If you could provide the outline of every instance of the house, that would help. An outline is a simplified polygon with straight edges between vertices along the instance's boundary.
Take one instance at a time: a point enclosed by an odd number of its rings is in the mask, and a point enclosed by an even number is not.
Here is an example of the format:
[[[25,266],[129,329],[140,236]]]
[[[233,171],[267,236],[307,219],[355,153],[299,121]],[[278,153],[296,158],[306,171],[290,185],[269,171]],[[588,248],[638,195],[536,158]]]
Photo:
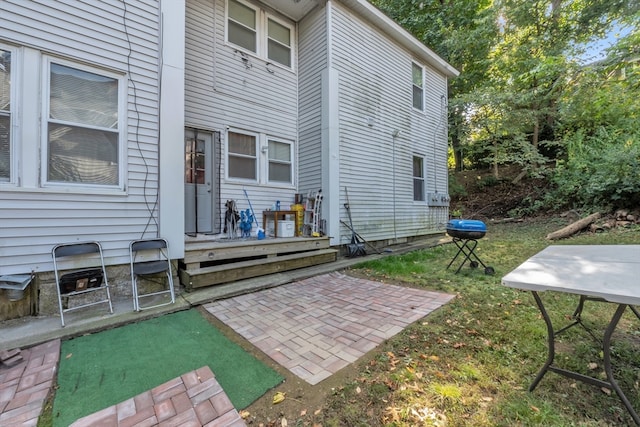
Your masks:
[[[355,230],[368,241],[398,242],[443,230],[448,216],[447,173],[447,80],[458,72],[365,0],[171,0],[35,1],[0,0],[0,275],[31,273],[44,276],[52,271],[51,248],[60,242],[96,240],[102,243],[107,264],[114,269],[128,264],[128,242],[135,238],[160,235],[169,239],[172,259],[184,258],[185,233],[221,233],[226,200],[235,200],[240,209],[254,208],[257,220],[278,201],[288,207],[297,195],[322,191],[323,230],[333,247],[349,243],[347,193]],[[111,284],[124,295],[130,292],[126,274]],[[39,299],[50,299],[56,289],[41,282]]]

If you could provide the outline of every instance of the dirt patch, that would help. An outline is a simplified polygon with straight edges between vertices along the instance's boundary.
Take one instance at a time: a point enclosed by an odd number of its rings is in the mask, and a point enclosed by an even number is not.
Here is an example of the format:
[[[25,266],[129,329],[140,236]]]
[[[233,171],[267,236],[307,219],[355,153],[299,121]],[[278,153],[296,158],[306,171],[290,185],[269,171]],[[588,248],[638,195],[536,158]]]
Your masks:
[[[452,197],[450,212],[459,211],[463,218],[486,220],[507,218],[513,216],[517,210],[525,209],[542,197],[549,187],[547,180],[543,178],[532,178],[525,176],[517,180],[521,170],[517,167],[509,167],[501,170],[498,179],[489,170],[456,172],[452,175],[453,181],[450,190]]]

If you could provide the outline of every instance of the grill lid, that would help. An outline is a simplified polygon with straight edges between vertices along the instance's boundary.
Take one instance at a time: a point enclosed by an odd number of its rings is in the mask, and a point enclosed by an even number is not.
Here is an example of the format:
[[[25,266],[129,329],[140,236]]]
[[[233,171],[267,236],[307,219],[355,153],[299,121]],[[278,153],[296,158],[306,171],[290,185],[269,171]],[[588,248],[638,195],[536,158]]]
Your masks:
[[[461,220],[457,219],[455,220],[449,220],[447,224],[447,231],[453,230],[451,231],[472,232],[486,232],[486,226],[484,222],[477,220]]]

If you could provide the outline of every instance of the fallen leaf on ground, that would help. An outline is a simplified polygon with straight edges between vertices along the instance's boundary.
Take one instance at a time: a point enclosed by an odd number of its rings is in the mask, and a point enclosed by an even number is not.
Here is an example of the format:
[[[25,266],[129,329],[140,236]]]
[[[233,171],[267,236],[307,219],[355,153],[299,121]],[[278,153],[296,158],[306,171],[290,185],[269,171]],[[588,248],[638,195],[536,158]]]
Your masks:
[[[277,404],[283,402],[285,399],[285,393],[283,392],[276,392],[272,400],[273,404]]]

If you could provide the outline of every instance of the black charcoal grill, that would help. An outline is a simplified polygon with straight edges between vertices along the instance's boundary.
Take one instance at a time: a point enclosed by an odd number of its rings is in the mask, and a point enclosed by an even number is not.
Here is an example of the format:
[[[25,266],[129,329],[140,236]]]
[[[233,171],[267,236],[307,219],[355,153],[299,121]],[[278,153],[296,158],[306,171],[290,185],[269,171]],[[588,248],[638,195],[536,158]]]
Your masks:
[[[468,261],[471,268],[476,268],[480,265],[483,265],[485,274],[490,275],[495,273],[493,268],[485,265],[475,252],[477,245],[477,241],[486,235],[486,226],[483,221],[475,220],[449,220],[446,229],[448,235],[453,238],[453,243],[458,247],[458,251],[447,267],[448,270],[460,255],[464,255],[457,269],[456,274],[460,271],[463,265]]]

